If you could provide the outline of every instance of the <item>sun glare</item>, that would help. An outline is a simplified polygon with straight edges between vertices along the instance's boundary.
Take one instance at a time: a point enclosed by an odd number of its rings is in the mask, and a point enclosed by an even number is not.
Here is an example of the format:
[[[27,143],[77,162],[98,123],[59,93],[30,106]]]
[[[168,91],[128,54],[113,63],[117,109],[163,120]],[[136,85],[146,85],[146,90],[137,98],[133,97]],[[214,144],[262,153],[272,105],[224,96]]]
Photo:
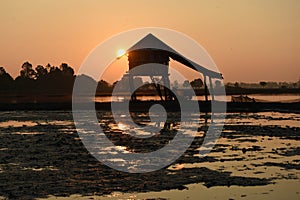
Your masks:
[[[124,54],[125,56],[126,51],[123,49],[119,49],[117,52],[117,57],[119,58],[123,56]]]

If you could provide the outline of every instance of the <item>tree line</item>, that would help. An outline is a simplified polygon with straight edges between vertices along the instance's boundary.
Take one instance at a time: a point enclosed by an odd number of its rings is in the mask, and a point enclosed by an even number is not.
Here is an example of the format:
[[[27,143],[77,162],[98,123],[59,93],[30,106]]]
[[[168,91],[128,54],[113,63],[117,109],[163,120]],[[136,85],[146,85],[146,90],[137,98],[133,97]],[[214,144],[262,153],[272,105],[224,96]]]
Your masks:
[[[12,92],[23,93],[33,92],[38,93],[45,93],[54,91],[61,92],[66,92],[68,93],[72,91],[73,84],[75,79],[74,72],[73,68],[67,64],[63,63],[58,67],[49,65],[48,63],[45,67],[38,64],[34,69],[31,63],[25,62],[21,67],[20,74],[14,80],[12,77],[3,67],[0,67],[0,91]]]
[[[299,89],[300,87],[300,78],[298,81],[294,82],[283,82],[265,81],[261,81],[257,83],[252,83],[236,82],[234,83],[230,82],[226,83],[225,87],[228,89],[235,88],[252,88],[259,89],[257,88],[270,89],[284,89],[288,88],[293,89]]]
[[[0,67],[0,93],[12,93],[18,95],[33,94],[71,94],[76,76],[74,73],[74,69],[66,63],[62,63],[59,67],[48,64],[46,66],[38,65],[35,67],[28,61],[22,64],[19,74],[15,79],[7,72],[4,67]],[[110,84],[104,80],[96,81],[91,78],[84,75],[79,75],[80,77],[85,79],[91,82],[91,84],[97,84],[97,93],[111,93],[114,87],[118,81],[117,81],[112,84]],[[197,79],[191,82],[192,87],[202,87],[203,83],[201,79]],[[143,86],[142,90],[151,90],[153,89],[152,85],[148,83]]]
[[[66,63],[62,63],[59,67],[48,64],[46,66],[38,65],[34,68],[32,64],[28,62],[24,62],[21,67],[20,73],[15,79],[2,67],[0,67],[0,93],[11,93],[16,95],[20,94],[21,95],[34,93],[37,94],[71,94],[76,76],[74,73],[74,69]],[[283,82],[283,83],[270,82],[248,83],[226,83],[225,87],[227,91],[244,88],[300,88],[300,79],[298,82],[290,83]],[[111,93],[114,87],[119,82],[117,81],[112,84],[109,83],[104,80],[96,81],[91,78],[84,75],[80,75],[78,76],[86,79],[93,84],[97,84],[97,94],[107,94]],[[199,78],[190,82],[186,80],[182,85],[175,80],[171,87],[176,88],[184,89],[186,85],[190,84],[196,90],[203,90],[204,84],[202,80]],[[144,84],[140,89],[144,91],[152,91],[155,87],[150,83]],[[220,81],[216,81],[214,85],[216,88],[221,85]],[[137,78],[137,81],[142,81]]]
[[[19,74],[15,79],[6,71],[4,67],[0,67],[0,91],[2,94],[7,94],[20,95],[25,96],[33,94],[49,95],[54,94],[61,95],[72,94],[73,87],[76,76],[74,73],[74,69],[66,63],[62,63],[59,67],[48,64],[46,66],[38,65],[34,68],[32,64],[27,61],[22,64]],[[78,77],[82,78],[89,82],[92,85],[97,85],[97,92],[111,92],[114,85],[110,84],[104,80],[96,81],[90,77],[83,75],[79,75]]]

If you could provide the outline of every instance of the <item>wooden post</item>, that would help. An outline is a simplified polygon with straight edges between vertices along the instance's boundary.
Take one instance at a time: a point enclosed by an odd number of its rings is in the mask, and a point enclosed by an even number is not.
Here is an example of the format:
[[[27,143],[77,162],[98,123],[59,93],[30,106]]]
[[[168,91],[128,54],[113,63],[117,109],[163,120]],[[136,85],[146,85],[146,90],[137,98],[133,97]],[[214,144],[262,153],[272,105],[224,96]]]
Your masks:
[[[165,87],[164,88],[165,99],[166,101],[171,100],[172,100],[172,97],[169,89],[170,87],[170,81],[168,75],[163,75],[163,79]]]
[[[133,76],[129,73],[128,77],[130,90],[131,98],[132,101],[136,101],[137,100],[135,92],[132,90],[134,89]]]
[[[211,77],[209,77],[210,87],[210,91],[211,101],[211,105],[213,103],[215,99],[214,95],[214,91],[212,83],[212,81]],[[214,123],[213,119],[214,117],[213,118],[214,114],[213,110],[211,110],[211,117],[212,115],[211,119],[211,123]],[[212,108],[212,105],[211,106]]]
[[[209,78],[209,80],[210,84],[209,82],[210,86],[210,90],[211,100],[214,101],[215,99],[214,95],[214,91],[212,83],[212,80],[210,76]]]
[[[158,95],[159,95],[161,100],[163,101],[163,99],[161,89],[159,84],[157,83],[156,82],[153,76],[150,76],[150,78],[156,89],[158,93]]]
[[[205,91],[205,100],[207,103],[208,99],[208,90],[206,82],[206,75],[202,75],[204,76],[204,85],[205,89],[204,87]]]

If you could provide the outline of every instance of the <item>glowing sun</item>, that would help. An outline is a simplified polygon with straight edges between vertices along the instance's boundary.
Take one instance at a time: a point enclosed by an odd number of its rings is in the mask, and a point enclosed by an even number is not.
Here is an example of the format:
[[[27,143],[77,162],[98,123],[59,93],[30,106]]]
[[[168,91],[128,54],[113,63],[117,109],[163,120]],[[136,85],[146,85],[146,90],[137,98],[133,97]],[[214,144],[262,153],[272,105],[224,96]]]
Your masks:
[[[117,52],[117,57],[119,58],[123,56],[124,54],[125,56],[126,51],[123,49],[119,49]]]

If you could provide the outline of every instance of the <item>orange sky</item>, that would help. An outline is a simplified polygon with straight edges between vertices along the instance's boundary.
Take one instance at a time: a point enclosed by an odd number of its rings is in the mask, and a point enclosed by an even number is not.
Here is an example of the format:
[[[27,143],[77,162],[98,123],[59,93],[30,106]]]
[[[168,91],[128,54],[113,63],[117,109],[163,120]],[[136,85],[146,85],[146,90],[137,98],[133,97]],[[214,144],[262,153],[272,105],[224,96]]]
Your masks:
[[[126,30],[150,26],[155,26],[173,29],[186,34],[193,38],[205,48],[210,54],[227,81],[235,81],[254,82],[263,80],[270,81],[296,81],[300,79],[300,0],[259,0],[245,1],[241,0],[223,1],[180,1],[166,0],[162,1],[156,0],[148,1],[138,0],[134,1],[96,0],[83,1],[79,0],[30,0],[22,1],[0,0],[0,64],[14,77],[18,75],[23,62],[28,61],[34,65],[51,63],[53,65],[59,65],[64,61],[77,70],[93,48],[106,39],[113,35]]]

